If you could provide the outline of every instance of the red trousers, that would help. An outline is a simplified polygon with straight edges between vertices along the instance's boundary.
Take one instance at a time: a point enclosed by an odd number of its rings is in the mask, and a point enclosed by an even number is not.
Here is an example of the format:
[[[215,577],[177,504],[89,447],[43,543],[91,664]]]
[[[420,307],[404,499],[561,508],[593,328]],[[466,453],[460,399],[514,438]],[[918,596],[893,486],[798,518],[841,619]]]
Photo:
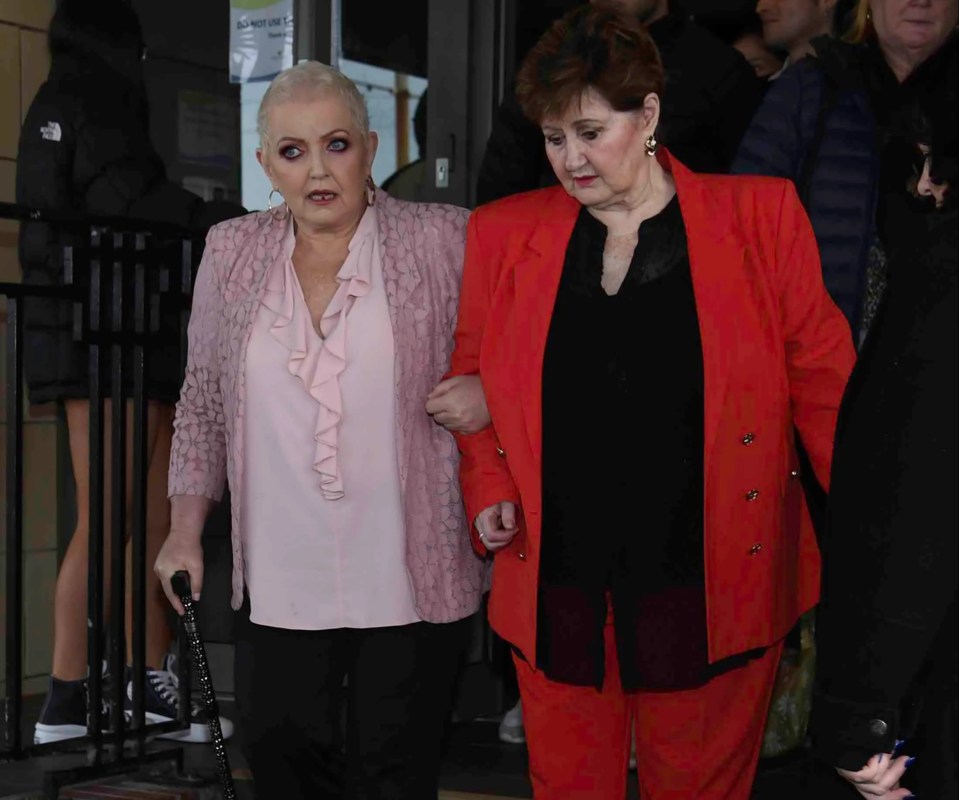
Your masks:
[[[523,709],[524,725],[529,752],[530,774],[536,800],[624,800],[631,734],[635,730],[641,800],[748,800],[755,775],[770,700],[782,647],[781,643],[770,648],[765,655],[716,678],[700,688],[680,691],[624,693],[621,687],[612,624],[606,624],[606,676],[602,691],[553,682],[520,658],[515,658]]]

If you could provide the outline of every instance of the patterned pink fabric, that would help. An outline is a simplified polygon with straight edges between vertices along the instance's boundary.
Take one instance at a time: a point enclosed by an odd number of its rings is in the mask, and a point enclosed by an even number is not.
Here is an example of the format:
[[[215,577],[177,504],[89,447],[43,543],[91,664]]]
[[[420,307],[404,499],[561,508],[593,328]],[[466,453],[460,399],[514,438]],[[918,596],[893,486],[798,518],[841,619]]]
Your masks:
[[[452,436],[425,414],[425,398],[449,368],[463,260],[467,210],[445,205],[419,204],[396,201],[379,191],[377,202],[383,269],[395,342],[396,436],[407,538],[406,558],[413,585],[417,611],[423,620],[437,623],[458,620],[476,611],[488,582],[488,567],[471,549],[458,481],[459,455]],[[169,484],[169,495],[197,495],[219,500],[227,480],[232,491],[233,607],[238,609],[243,599],[244,571],[240,488],[242,484],[246,349],[271,265],[283,256],[284,206],[274,212],[259,212],[216,225],[210,232],[194,290],[186,374],[175,418]]]

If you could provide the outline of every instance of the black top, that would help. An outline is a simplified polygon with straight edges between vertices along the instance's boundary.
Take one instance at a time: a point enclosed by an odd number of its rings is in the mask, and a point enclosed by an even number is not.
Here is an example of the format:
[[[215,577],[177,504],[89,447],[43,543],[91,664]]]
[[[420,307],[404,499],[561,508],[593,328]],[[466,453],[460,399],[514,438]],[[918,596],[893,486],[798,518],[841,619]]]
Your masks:
[[[606,228],[583,209],[571,236],[548,337],[543,366],[543,533],[539,592],[538,665],[552,681],[601,687],[604,675],[603,629],[609,604],[613,611],[622,684],[626,690],[683,688],[701,684],[714,674],[708,666],[704,588],[703,519],[704,380],[701,344],[684,227],[676,198],[658,215],[644,222],[628,273],[617,295],[608,296],[600,285]]]

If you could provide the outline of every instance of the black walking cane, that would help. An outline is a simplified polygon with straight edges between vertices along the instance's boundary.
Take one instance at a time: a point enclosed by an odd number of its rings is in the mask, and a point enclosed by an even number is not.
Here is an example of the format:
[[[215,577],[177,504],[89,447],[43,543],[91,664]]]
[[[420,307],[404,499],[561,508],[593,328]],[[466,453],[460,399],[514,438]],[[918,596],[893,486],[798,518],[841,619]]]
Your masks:
[[[209,666],[202,640],[195,608],[192,597],[189,575],[184,571],[178,571],[172,577],[172,587],[184,607],[183,626],[187,636],[190,648],[194,670],[200,684],[202,700],[208,717],[208,724],[215,753],[219,776],[225,800],[236,800],[236,793],[220,722],[219,711],[210,675]]]

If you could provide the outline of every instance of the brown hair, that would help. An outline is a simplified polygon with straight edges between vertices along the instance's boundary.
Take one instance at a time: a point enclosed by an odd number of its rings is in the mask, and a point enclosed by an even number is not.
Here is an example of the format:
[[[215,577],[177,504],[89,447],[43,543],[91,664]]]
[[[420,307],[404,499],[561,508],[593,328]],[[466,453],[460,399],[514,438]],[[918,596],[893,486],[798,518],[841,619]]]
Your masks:
[[[525,115],[537,124],[547,117],[562,114],[589,89],[596,91],[617,111],[631,111],[641,108],[647,95],[653,92],[662,97],[664,74],[659,54],[648,33],[635,17],[601,5],[588,5],[573,10],[554,23],[527,55],[517,75],[516,97]]]

